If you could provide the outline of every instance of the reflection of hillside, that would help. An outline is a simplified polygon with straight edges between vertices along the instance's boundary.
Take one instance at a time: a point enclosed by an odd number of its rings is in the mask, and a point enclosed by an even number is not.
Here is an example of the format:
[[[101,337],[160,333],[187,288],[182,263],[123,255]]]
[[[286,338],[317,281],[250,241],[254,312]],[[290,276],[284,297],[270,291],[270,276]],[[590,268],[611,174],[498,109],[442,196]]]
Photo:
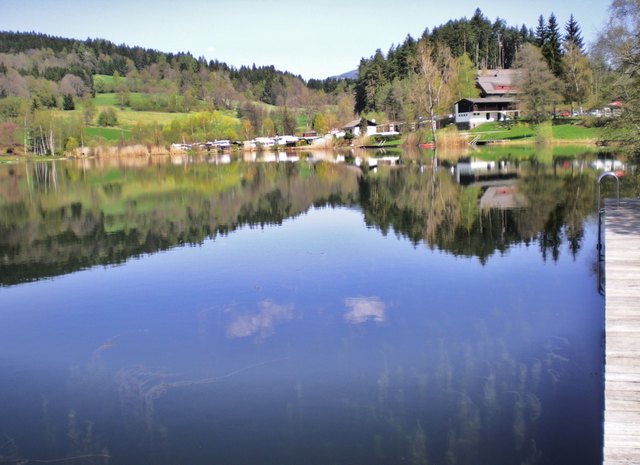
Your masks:
[[[187,166],[157,165],[138,167],[113,167],[85,170],[83,166],[44,163],[0,169],[0,283],[10,284],[63,274],[94,265],[120,263],[132,256],[163,250],[182,243],[198,243],[219,233],[226,233],[244,225],[276,224],[287,218],[304,212],[312,205],[329,203],[350,204],[356,202],[357,190],[356,175],[344,166],[325,164],[235,164],[220,166],[201,164]]]
[[[177,165],[142,162],[88,167],[85,162],[76,164],[43,163],[0,168],[0,284],[11,284],[62,274],[95,265],[120,263],[131,257],[166,249],[184,243],[195,244],[245,225],[280,224],[284,219],[300,214],[313,205],[340,205],[361,203],[367,224],[377,227],[385,234],[391,229],[416,243],[423,242],[458,255],[477,256],[483,261],[496,251],[503,251],[513,244],[538,241],[544,257],[557,257],[561,243],[566,239],[574,253],[579,249],[582,237],[582,221],[592,210],[594,187],[593,174],[564,173],[560,175],[537,164],[519,168],[520,179],[517,184],[518,204],[527,208],[480,208],[479,201],[486,188],[476,184],[460,186],[447,170],[420,170],[414,167],[370,172],[359,178],[352,167],[327,163],[236,163],[215,166],[204,163]]]
[[[412,169],[383,171],[369,174],[360,181],[361,200],[367,224],[376,226],[385,233],[391,229],[407,237],[416,244],[423,241],[432,247],[437,247],[457,255],[476,256],[483,261],[495,251],[503,251],[514,244],[539,240],[544,258],[549,250],[555,259],[563,238],[569,241],[573,254],[579,249],[582,236],[582,222],[592,211],[594,191],[594,174],[575,174],[559,176],[536,165],[521,170],[521,178],[516,187],[508,187],[519,200],[505,208],[481,208],[479,200],[483,192],[481,185],[460,186],[446,170],[422,170]]]

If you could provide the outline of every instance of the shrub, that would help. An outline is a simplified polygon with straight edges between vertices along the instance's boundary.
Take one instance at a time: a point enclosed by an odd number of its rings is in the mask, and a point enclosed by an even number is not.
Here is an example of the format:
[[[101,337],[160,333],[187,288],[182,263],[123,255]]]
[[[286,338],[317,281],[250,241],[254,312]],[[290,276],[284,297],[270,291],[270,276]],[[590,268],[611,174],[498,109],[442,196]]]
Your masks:
[[[117,115],[114,109],[109,107],[99,113],[97,123],[100,126],[116,126],[118,121],[117,119]]]
[[[546,121],[537,125],[535,131],[535,136],[537,144],[547,144],[551,143],[553,139],[552,124],[550,121]]]

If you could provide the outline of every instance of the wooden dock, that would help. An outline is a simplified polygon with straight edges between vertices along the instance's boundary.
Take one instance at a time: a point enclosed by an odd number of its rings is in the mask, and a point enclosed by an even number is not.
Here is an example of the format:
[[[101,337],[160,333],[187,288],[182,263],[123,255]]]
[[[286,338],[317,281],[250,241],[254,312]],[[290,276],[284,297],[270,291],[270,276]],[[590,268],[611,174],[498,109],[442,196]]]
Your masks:
[[[603,465],[640,464],[640,199],[620,199],[619,206],[615,200],[608,200],[605,209],[605,231],[604,235],[605,257],[605,395]]]

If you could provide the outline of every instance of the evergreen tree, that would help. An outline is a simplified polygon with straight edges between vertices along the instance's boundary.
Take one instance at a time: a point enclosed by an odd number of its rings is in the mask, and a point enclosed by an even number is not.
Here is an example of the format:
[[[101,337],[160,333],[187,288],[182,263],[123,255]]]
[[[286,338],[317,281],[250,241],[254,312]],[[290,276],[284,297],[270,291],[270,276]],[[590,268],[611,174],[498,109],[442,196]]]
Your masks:
[[[543,14],[538,17],[538,24],[535,31],[534,40],[535,45],[541,48],[546,44],[547,40],[547,28]]]
[[[63,110],[74,110],[75,108],[73,97],[71,94],[65,94],[63,97]]]
[[[572,42],[577,47],[580,52],[584,53],[584,44],[580,27],[572,14],[571,15],[569,20],[565,26],[565,31],[566,33],[564,37],[565,44],[568,42]]]
[[[381,111],[382,109],[378,104],[383,101],[382,93],[387,83],[386,74],[386,61],[379,48],[373,57],[368,60],[362,59],[358,71],[358,78],[356,82],[356,98],[354,110],[356,113]]]
[[[546,61],[549,68],[554,75],[558,78],[562,73],[562,50],[561,48],[562,42],[556,17],[552,12],[547,23],[545,40],[542,46],[542,53]]]

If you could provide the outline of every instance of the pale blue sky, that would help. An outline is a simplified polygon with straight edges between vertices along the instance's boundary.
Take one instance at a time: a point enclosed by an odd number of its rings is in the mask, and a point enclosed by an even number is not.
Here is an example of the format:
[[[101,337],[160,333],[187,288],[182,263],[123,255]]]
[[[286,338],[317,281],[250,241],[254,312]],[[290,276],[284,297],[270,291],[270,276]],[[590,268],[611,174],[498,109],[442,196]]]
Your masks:
[[[302,75],[306,79],[327,77],[355,69],[363,56],[371,56],[378,47],[386,52],[392,44],[401,43],[407,35],[420,36],[426,27],[431,28],[452,19],[471,17],[478,6],[492,22],[499,16],[511,26],[524,24],[534,28],[541,13],[546,19],[553,12],[563,28],[572,12],[582,29],[586,43],[592,41],[608,17],[609,0],[511,0],[507,1],[433,0],[374,0],[364,1],[320,0],[313,2],[289,0],[209,0],[156,0],[152,2],[135,0],[62,0],[0,0],[0,30],[35,31],[59,36],[83,39],[100,37],[116,42],[156,49],[166,52],[188,51],[197,56],[220,60],[237,67],[243,65],[274,65],[279,69]]]

